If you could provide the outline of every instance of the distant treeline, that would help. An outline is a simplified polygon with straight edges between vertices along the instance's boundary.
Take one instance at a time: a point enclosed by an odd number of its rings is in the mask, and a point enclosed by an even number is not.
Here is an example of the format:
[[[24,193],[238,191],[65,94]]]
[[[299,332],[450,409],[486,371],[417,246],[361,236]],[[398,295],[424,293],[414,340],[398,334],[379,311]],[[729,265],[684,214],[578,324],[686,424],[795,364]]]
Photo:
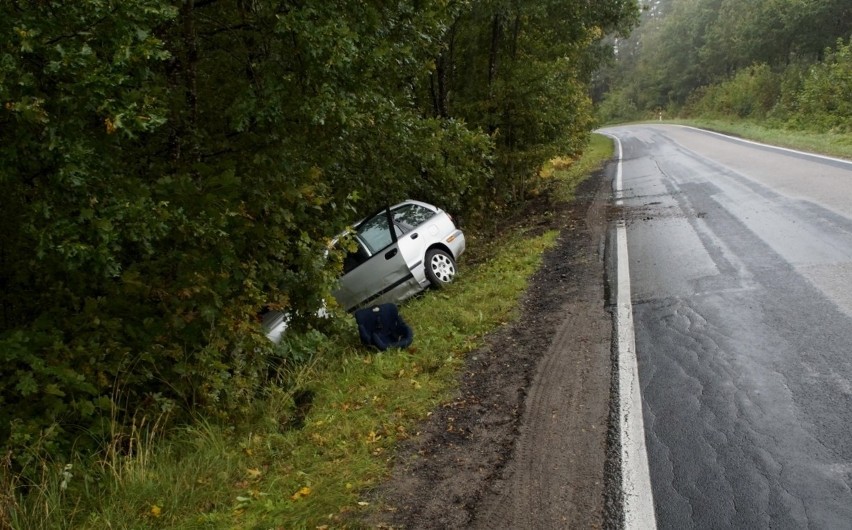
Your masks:
[[[256,314],[264,307],[310,316],[327,296],[337,270],[323,255],[327,240],[368,209],[407,197],[429,200],[470,220],[492,217],[522,201],[546,159],[582,150],[593,119],[588,87],[593,72],[611,51],[604,36],[631,28],[639,16],[633,0],[427,1],[79,0],[66,2],[5,1],[0,4],[0,257],[0,447],[11,448],[14,461],[25,465],[34,450],[62,453],[115,435],[123,419],[166,408],[226,415],[241,411],[276,364],[291,362],[286,344],[275,349],[260,332]]]
[[[608,121],[643,119],[664,111],[667,116],[737,117],[771,121],[779,125],[817,130],[852,131],[852,6],[848,0],[756,0],[745,3],[734,0],[658,0],[644,10],[641,23],[629,39],[617,41],[618,59],[615,66],[606,70],[596,82],[596,93],[601,101],[601,116]]]

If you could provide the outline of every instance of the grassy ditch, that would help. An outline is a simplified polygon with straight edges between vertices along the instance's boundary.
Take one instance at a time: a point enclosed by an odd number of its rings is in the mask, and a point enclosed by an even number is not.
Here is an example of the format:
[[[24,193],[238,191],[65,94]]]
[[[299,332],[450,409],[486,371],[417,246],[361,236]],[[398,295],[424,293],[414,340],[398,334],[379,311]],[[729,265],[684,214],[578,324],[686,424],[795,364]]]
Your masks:
[[[500,245],[492,245],[469,266],[462,262],[458,281],[444,290],[428,292],[401,305],[401,313],[415,330],[415,342],[408,350],[372,351],[360,346],[352,319],[345,319],[341,333],[331,336],[312,333],[292,338],[281,346],[304,352],[303,364],[279,371],[255,405],[237,425],[200,419],[191,426],[165,431],[159,418],[139,418],[139,429],[117,447],[106,447],[99,457],[71,462],[42,462],[43,476],[39,483],[22,484],[7,472],[0,475],[0,527],[21,528],[337,528],[346,526],[352,515],[372,509],[362,494],[385,478],[395,443],[415,435],[418,422],[453,395],[465,356],[480,346],[486,334],[514,319],[517,302],[546,250],[555,244],[557,231],[529,232],[535,220],[529,219],[499,235]],[[554,200],[570,199],[574,187],[612,155],[611,141],[596,134],[586,156],[577,162],[555,161],[547,173]]]

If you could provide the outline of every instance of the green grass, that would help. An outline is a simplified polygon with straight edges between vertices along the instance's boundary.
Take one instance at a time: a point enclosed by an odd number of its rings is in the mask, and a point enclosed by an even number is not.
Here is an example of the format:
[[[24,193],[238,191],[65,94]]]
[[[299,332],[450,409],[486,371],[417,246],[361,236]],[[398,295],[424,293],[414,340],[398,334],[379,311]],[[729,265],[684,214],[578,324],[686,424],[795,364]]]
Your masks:
[[[816,132],[775,128],[762,124],[739,120],[707,119],[691,119],[667,121],[662,123],[676,123],[695,126],[744,138],[768,144],[843,158],[852,159],[852,135],[846,133]]]
[[[299,340],[312,357],[310,362],[280,374],[281,385],[273,385],[237,426],[201,420],[175,431],[165,432],[158,422],[143,424],[123,446],[133,448],[132,456],[106,447],[99,457],[76,462],[65,476],[66,463],[43,462],[43,480],[22,498],[23,485],[5,473],[0,478],[0,528],[5,521],[15,528],[338,528],[352,525],[356,515],[375,508],[366,502],[364,493],[387,477],[394,445],[416,434],[416,427],[436,406],[453,398],[465,356],[482,344],[486,334],[514,319],[518,300],[546,250],[554,245],[558,234],[553,230],[533,237],[521,225],[502,235],[499,249],[467,268],[462,260],[458,281],[440,291],[430,291],[402,305],[400,311],[416,332],[413,346],[405,350],[373,351],[360,346],[352,319],[347,319],[342,334],[329,338],[315,335]],[[559,163],[550,177],[557,180],[560,198],[570,197],[575,186],[613,153],[609,140],[596,135],[586,157],[573,164]],[[296,394],[313,397],[306,415],[300,417],[293,399]]]
[[[590,137],[590,142],[581,158],[568,166],[555,169],[554,176],[558,182],[556,190],[556,199],[564,201],[570,201],[574,199],[574,191],[579,184],[583,180],[590,174],[600,169],[605,161],[613,156],[613,141],[604,135],[594,134]]]

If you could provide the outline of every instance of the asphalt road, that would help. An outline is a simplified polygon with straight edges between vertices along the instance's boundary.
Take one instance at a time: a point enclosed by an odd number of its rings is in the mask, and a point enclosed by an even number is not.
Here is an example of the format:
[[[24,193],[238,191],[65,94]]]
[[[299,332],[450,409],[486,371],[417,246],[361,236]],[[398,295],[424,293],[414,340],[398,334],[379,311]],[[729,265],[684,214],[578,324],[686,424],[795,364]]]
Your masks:
[[[660,528],[852,528],[852,163],[759,146],[688,128],[660,125],[636,125],[604,130],[620,139],[623,150],[623,191],[636,343],[647,449],[657,523]]]

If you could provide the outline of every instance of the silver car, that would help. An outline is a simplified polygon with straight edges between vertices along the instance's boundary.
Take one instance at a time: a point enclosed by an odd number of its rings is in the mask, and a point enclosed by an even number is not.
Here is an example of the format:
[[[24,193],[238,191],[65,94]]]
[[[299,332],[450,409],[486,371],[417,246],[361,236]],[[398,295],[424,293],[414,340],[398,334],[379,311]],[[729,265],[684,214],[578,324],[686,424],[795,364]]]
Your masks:
[[[412,199],[384,209],[354,224],[352,231],[345,235],[351,236],[357,248],[344,257],[343,274],[333,295],[340,305],[349,312],[365,306],[389,302],[399,302],[432,286],[439,288],[453,281],[456,275],[456,262],[465,249],[464,233],[456,227],[450,215],[435,206]],[[263,317],[264,332],[271,340],[278,342],[289,320],[288,315],[271,311]],[[336,245],[344,238],[343,234],[331,244]]]
[[[348,254],[344,260],[343,274],[334,295],[342,307],[351,312],[360,307],[387,302],[397,302],[405,299],[431,286],[440,287],[453,281],[456,274],[456,261],[465,249],[465,239],[462,231],[457,228],[449,215],[438,207],[418,201],[409,200],[394,206],[385,208],[355,225],[354,234],[357,250]]]

